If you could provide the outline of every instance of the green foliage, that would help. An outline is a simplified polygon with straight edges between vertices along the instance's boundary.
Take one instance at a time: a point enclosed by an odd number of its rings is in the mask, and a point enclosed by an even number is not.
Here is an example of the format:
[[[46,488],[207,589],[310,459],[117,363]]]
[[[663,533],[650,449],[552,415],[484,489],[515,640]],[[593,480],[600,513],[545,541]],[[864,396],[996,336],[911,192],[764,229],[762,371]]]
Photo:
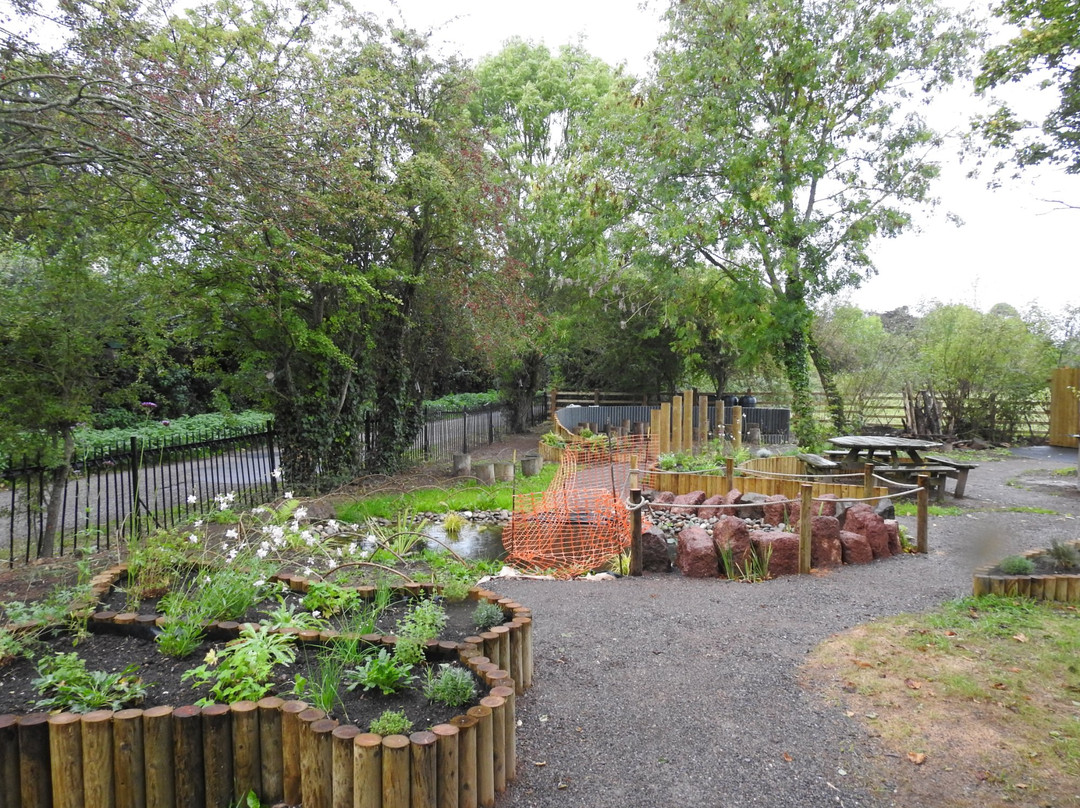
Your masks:
[[[482,393],[458,393],[446,395],[434,400],[425,401],[424,406],[429,409],[435,410],[458,411],[483,407],[489,405],[499,403],[500,395],[496,390]]]
[[[500,625],[504,622],[506,618],[501,608],[496,604],[482,599],[477,605],[473,612],[472,616],[473,622],[476,627],[477,631],[486,631],[495,626]]]
[[[26,649],[26,640],[21,636],[4,627],[0,626],[0,660],[6,660],[21,655]]]
[[[413,683],[412,664],[403,662],[383,647],[377,653],[369,654],[361,665],[345,671],[343,680],[348,691],[360,686],[366,691],[376,689],[385,695],[390,695]]]
[[[205,438],[208,434],[220,437],[264,429],[272,416],[263,412],[252,410],[236,413],[212,413],[172,418],[167,423],[157,420],[148,420],[144,417],[134,425],[104,429],[80,428],[74,431],[77,452],[90,452],[126,444],[133,435],[149,446],[158,445],[166,441],[178,442]]]
[[[1075,545],[1062,543],[1055,539],[1051,540],[1051,547],[1046,551],[1049,557],[1053,559],[1056,569],[1064,571],[1069,570],[1073,570],[1080,566],[1080,550]]]
[[[475,679],[470,671],[462,667],[445,663],[438,666],[438,672],[428,669],[423,687],[424,696],[430,701],[440,703],[449,707],[460,707],[472,701],[476,693],[476,684]]]
[[[384,736],[400,734],[405,735],[411,731],[413,726],[411,721],[407,717],[403,709],[395,711],[387,709],[370,723],[369,732]]]
[[[322,615],[332,615],[349,611],[362,604],[363,599],[355,589],[345,587],[326,581],[311,581],[302,603],[303,607],[310,612],[318,612]]]
[[[136,705],[145,697],[146,687],[138,677],[138,665],[131,664],[118,673],[87,671],[84,661],[75,652],[42,657],[37,663],[37,676],[32,683],[36,691],[43,697],[36,702],[35,707],[44,710],[68,711],[80,713],[101,709],[119,710]]]
[[[467,523],[466,519],[460,514],[455,512],[450,512],[444,517],[442,525],[443,529],[448,536],[455,536],[459,535],[461,531]]]
[[[998,565],[1001,571],[1006,574],[1013,575],[1027,575],[1035,572],[1035,564],[1028,558],[1021,556],[1014,555],[1003,558]]]
[[[259,621],[261,625],[269,629],[293,628],[313,630],[323,630],[329,627],[329,622],[324,618],[316,615],[304,608],[298,608],[294,605],[286,603],[279,595],[277,607],[267,610],[266,616]]]
[[[416,601],[408,610],[404,617],[398,623],[396,627],[396,635],[400,638],[414,639],[423,642],[437,638],[447,622],[446,610],[436,600],[428,598]]]
[[[280,665],[290,665],[295,659],[296,652],[293,635],[272,632],[265,628],[248,624],[242,628],[238,639],[230,642],[219,652],[212,649],[207,655],[204,664],[185,672],[181,680],[192,679],[195,686],[210,684],[211,699],[202,699],[195,703],[202,705],[218,701],[228,703],[244,700],[257,701],[269,692],[275,668]]]

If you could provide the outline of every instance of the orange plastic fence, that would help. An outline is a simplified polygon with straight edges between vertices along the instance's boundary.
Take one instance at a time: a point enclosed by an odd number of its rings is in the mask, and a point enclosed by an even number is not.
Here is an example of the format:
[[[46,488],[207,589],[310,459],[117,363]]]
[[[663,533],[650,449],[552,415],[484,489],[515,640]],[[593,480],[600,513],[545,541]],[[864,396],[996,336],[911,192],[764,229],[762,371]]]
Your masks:
[[[655,455],[648,436],[633,435],[599,440],[582,440],[569,444],[553,482],[543,494],[522,495],[516,498],[512,517],[503,534],[503,543],[508,555],[506,562],[518,568],[535,572],[544,571],[563,578],[597,570],[617,555],[628,551],[630,544],[630,519],[626,504],[628,475],[633,457],[644,470]]]

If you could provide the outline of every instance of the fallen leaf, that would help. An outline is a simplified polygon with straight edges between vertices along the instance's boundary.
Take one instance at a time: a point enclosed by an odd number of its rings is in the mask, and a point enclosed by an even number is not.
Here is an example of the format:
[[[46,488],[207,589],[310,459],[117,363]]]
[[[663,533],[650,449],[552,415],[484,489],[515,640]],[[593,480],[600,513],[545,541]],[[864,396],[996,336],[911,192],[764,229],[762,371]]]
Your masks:
[[[789,753],[785,752],[782,757],[783,757],[784,761],[788,762],[792,762],[793,758]]]
[[[1017,783],[1016,782],[1015,787],[1019,789],[1026,789],[1029,787],[1028,784],[1024,783]]]
[[[992,685],[992,688],[996,689],[1003,690],[1007,689],[1005,684],[1000,682],[997,682]]]
[[[909,761],[916,765],[921,765],[925,762],[927,755],[924,753],[909,752],[907,755]]]
[[[862,668],[872,668],[874,664],[867,662],[857,659],[852,659],[855,665]]]
[[[1019,642],[1024,643],[1028,642],[1028,638],[1023,633],[1019,633],[1011,637],[1015,640]]]
[[[542,767],[547,765],[547,761],[534,761],[534,766],[538,767]]]
[[[945,636],[954,637],[952,636],[957,636],[957,633],[951,630],[949,630],[945,632]]]
[[[842,687],[842,691],[849,693],[853,693],[857,692],[857,685],[851,681],[845,683]]]
[[[914,680],[909,678],[905,680],[905,684],[909,689],[918,690],[922,687],[922,683],[916,680]]]

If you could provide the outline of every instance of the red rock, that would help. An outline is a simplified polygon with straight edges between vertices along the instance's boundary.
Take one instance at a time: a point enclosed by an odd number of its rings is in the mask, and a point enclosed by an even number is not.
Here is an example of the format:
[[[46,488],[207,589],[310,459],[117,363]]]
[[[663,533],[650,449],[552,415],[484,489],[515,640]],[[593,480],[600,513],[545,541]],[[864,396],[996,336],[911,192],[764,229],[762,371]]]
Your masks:
[[[884,523],[888,538],[888,544],[889,550],[892,555],[897,555],[903,553],[903,548],[900,541],[899,526],[895,519],[886,519]]]
[[[727,494],[723,495],[723,503],[730,505],[741,504],[743,495],[741,491],[736,488],[732,488]]]
[[[769,554],[768,570],[770,577],[777,577],[781,575],[799,574],[799,535],[792,533],[769,531],[752,531],[750,537],[759,558],[765,558]]]
[[[769,496],[763,507],[764,515],[764,520],[767,524],[775,526],[783,524],[797,524],[801,505],[796,501],[791,501],[785,496],[778,494]]]
[[[703,503],[706,497],[704,491],[693,491],[686,494],[678,495],[674,498],[673,506],[669,511],[674,515],[696,515],[697,506]]]
[[[843,563],[839,521],[833,516],[814,516],[811,520],[811,567],[820,568],[839,566]]]
[[[832,517],[836,516],[838,497],[837,495],[828,493],[814,498],[813,503],[812,512],[814,516],[828,516]]]
[[[719,563],[712,537],[702,528],[694,526],[683,529],[678,535],[675,563],[676,568],[685,576],[693,578],[702,578],[719,577]]]
[[[891,557],[887,532],[882,517],[876,513],[872,507],[865,503],[857,503],[846,511],[843,526],[844,530],[860,534],[866,537],[875,558]]]
[[[642,531],[642,569],[646,572],[670,572],[671,565],[667,542],[663,531],[656,527],[651,527]]]
[[[701,519],[708,519],[714,517],[718,517],[723,514],[731,512],[723,508],[709,506],[724,505],[724,495],[714,495],[704,500],[697,510],[697,517]]]
[[[873,560],[874,556],[866,537],[860,534],[842,530],[839,537],[842,547],[842,553],[843,563],[850,564],[868,563]]]
[[[675,493],[668,491],[660,491],[651,502],[659,504],[666,504],[673,503],[675,499]]]
[[[739,570],[745,570],[747,561],[752,547],[749,528],[743,519],[729,515],[724,515],[719,517],[712,531],[714,545],[722,565],[723,557],[722,551],[731,550],[731,559],[734,569],[721,571],[731,577],[739,577]]]

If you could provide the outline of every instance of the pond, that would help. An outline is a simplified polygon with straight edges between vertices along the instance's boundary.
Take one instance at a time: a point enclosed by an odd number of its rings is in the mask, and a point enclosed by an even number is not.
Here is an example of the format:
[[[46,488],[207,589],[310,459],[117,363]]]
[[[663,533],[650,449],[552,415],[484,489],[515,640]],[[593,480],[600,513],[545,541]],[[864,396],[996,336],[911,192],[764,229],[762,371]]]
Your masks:
[[[427,542],[429,548],[436,551],[442,551],[446,546],[463,558],[470,561],[499,560],[506,558],[506,552],[502,543],[503,525],[476,524],[467,521],[462,529],[455,535],[449,537],[441,524],[428,524],[423,532],[432,539]]]

